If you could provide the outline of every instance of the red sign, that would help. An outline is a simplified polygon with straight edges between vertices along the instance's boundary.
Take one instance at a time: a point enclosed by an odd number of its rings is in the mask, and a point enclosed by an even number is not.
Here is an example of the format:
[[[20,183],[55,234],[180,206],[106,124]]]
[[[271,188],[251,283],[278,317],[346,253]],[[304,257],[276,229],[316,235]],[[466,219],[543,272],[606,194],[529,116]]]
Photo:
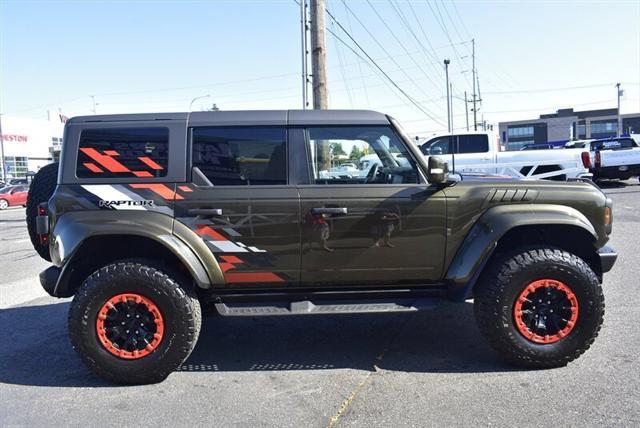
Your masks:
[[[3,141],[27,142],[29,138],[25,135],[7,134],[1,134],[0,137]]]

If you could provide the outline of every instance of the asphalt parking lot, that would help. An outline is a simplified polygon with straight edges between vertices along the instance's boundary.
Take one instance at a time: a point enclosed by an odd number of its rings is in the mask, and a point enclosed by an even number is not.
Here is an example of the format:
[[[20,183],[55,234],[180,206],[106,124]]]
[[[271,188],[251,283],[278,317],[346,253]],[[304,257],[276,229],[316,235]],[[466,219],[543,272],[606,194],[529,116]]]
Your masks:
[[[159,385],[119,387],[96,379],[74,354],[67,338],[66,316],[70,301],[50,298],[40,289],[37,274],[47,265],[32,250],[26,233],[23,208],[0,212],[0,425],[75,426],[113,425],[128,426],[174,425],[247,426],[448,426],[452,425],[547,426],[639,426],[640,418],[640,308],[636,300],[640,283],[640,185],[636,179],[607,186],[606,191],[614,201],[614,230],[610,244],[621,253],[616,266],[605,278],[606,313],[604,326],[592,349],[565,368],[537,371],[520,370],[503,363],[481,337],[474,323],[471,303],[442,305],[435,310],[411,314],[306,317],[234,318],[205,318],[198,346],[183,367]]]

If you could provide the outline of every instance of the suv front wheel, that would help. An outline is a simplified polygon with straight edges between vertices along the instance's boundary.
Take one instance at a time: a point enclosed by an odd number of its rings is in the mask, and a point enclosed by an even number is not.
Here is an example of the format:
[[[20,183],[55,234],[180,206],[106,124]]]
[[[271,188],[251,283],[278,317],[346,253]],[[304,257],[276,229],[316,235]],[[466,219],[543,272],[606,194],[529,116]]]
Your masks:
[[[600,330],[604,313],[604,298],[598,278],[586,262],[575,255],[559,249],[538,247],[525,250],[520,249],[496,258],[483,275],[474,292],[476,319],[480,329],[493,347],[514,364],[530,368],[547,368],[563,366],[578,357],[590,347]]]
[[[88,367],[99,376],[113,382],[125,384],[143,384],[160,382],[185,361],[195,346],[201,326],[201,309],[194,292],[175,274],[170,276],[149,264],[126,260],[105,266],[94,273],[85,280],[72,302],[68,320],[70,337],[73,346]]]

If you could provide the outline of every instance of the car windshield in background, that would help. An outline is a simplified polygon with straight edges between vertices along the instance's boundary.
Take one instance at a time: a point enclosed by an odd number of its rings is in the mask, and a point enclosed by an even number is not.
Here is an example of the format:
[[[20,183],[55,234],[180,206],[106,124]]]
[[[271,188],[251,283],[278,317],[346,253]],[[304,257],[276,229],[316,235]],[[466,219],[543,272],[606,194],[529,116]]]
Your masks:
[[[8,186],[0,189],[0,194],[5,194],[10,192],[12,188],[11,186]]]

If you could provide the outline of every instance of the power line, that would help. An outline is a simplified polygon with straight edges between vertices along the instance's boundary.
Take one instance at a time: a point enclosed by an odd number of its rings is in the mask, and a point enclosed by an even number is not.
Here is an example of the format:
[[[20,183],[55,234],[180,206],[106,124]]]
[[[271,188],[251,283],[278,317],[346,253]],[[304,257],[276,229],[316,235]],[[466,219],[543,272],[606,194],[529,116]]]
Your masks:
[[[397,36],[391,27],[387,24],[386,20],[382,17],[370,0],[366,0],[369,5],[379,19],[395,40],[406,53],[408,53],[408,51],[404,45]],[[427,76],[429,80],[437,90],[441,90],[440,86],[434,82],[424,69],[420,66],[420,71],[426,76]],[[418,66],[419,66],[418,62],[416,60],[413,56],[410,56],[411,61]]]
[[[337,56],[341,75],[342,75],[343,83],[346,90],[349,101],[350,107],[353,108],[353,99],[350,87],[349,87],[347,74],[343,62],[342,54],[339,43],[334,39],[334,44],[336,51]],[[335,30],[335,24],[332,20],[331,25]]]
[[[510,91],[501,91],[485,92],[485,95],[489,94],[492,95],[518,94],[525,93],[540,93],[560,91],[569,90],[588,89],[600,87],[608,87],[616,83],[603,83],[599,84],[576,86],[563,87],[551,88],[533,89],[529,89]]]
[[[436,67],[436,64],[441,66],[441,61],[436,57],[435,53],[430,52],[422,43],[420,39],[413,30],[411,25],[400,7],[399,3],[395,3],[391,0],[389,0],[390,5],[391,5],[395,12],[400,18],[405,27],[410,33],[413,37],[415,41],[418,45],[418,48],[422,48],[422,52],[425,57],[428,61],[432,62],[435,70],[439,73],[442,71],[440,67]],[[409,3],[410,7],[412,5]]]
[[[437,2],[434,3],[436,7],[437,11],[437,15],[433,8],[428,0],[425,0],[428,6],[439,25],[447,38],[452,45],[453,50],[456,57],[460,63],[464,63],[468,69],[468,62],[464,61],[456,48],[453,44],[453,41],[446,27],[446,23],[445,23],[439,8]],[[464,75],[466,82],[470,84],[468,77]],[[440,20],[437,19],[439,15]]]
[[[333,19],[340,28],[367,58],[374,67],[379,70],[382,75],[408,100],[419,110],[436,123],[444,127],[444,124],[434,117],[432,113],[427,110],[408,94],[392,79],[362,47],[345,29],[327,9],[327,14]],[[360,57],[361,57],[356,51],[336,34],[331,31],[332,30],[327,29],[329,32],[351,50],[355,54]]]
[[[459,12],[454,0],[452,0],[451,3],[453,5],[454,11],[458,18],[462,26],[464,31],[466,32],[467,38],[473,38],[473,37],[466,26]]]
[[[398,63],[371,32],[368,28],[352,10],[346,3],[345,0],[341,0],[349,12],[364,29],[367,33],[387,56],[400,70],[413,84],[424,96],[428,96],[420,86],[413,82],[413,79]],[[327,9],[327,12],[331,18],[335,20],[337,24],[341,29],[358,47],[365,55],[373,61],[373,59],[369,56],[361,45],[356,42],[353,38]],[[375,62],[375,64],[381,71],[383,69]],[[402,91],[408,98],[409,96],[403,89]],[[434,116],[435,113],[429,112],[429,115]],[[388,76],[386,72],[384,74]],[[388,78],[392,80],[389,76]]]
[[[443,0],[441,0],[442,6],[454,29],[454,30],[458,36],[459,40],[464,40],[464,38],[460,33],[451,16]],[[437,4],[437,0],[435,0],[436,6]]]
[[[359,72],[363,87],[364,87],[364,92],[367,106],[370,106],[370,103],[367,86],[366,88],[361,65],[362,64],[362,60],[358,60],[360,61],[357,61],[358,71]],[[343,5],[344,9],[348,28],[349,26],[349,31],[353,33],[353,30],[350,18],[348,13],[347,12],[347,8],[345,3],[343,1]]]

